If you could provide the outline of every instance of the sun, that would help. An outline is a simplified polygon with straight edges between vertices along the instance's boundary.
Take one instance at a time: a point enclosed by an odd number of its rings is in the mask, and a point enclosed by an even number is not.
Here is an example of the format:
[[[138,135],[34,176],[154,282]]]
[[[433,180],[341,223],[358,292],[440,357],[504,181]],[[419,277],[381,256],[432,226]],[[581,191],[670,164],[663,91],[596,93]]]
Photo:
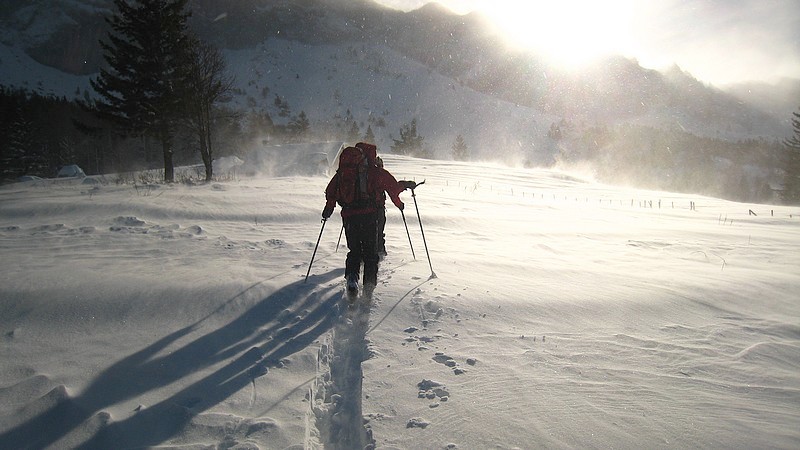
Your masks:
[[[626,54],[632,45],[630,36],[635,2],[631,0],[556,0],[495,0],[483,4],[480,8],[508,39],[510,43],[521,48],[529,49],[566,68],[575,68],[589,63],[600,57],[610,54]]]

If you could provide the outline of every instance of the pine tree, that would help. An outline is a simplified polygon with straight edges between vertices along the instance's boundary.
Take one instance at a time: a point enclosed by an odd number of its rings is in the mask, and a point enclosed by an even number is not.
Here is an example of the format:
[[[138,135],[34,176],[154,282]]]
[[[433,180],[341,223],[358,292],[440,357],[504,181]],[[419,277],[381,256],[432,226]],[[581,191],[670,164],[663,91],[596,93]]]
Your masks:
[[[279,109],[278,116],[281,117],[289,117],[291,113],[290,107],[288,101],[284,98],[283,98],[276,94],[275,96],[274,103],[275,107]]]
[[[107,42],[101,42],[108,68],[101,70],[97,78],[91,81],[92,88],[103,98],[95,106],[101,116],[111,119],[128,132],[155,136],[161,143],[164,161],[164,178],[166,182],[174,182],[173,143],[174,128],[181,114],[187,85],[188,68],[191,59],[187,21],[190,14],[184,10],[188,0],[113,0],[118,11],[107,20],[111,28]]]
[[[454,159],[458,161],[466,161],[468,158],[468,149],[466,144],[462,135],[458,134],[452,148],[452,154]]]
[[[350,126],[350,128],[347,134],[347,141],[354,144],[358,141],[360,133],[360,130],[356,121],[352,119],[352,122]]]
[[[276,132],[276,127],[269,113],[262,111],[250,111],[245,114],[243,127],[240,133],[244,135],[246,140],[251,140],[261,138],[265,138],[262,142],[265,146]]]
[[[375,143],[375,139],[376,139],[375,135],[371,127],[371,125],[368,125],[368,127],[364,136],[363,139],[364,142],[373,143]]]
[[[293,118],[290,121],[287,128],[291,137],[292,138],[299,141],[301,138],[307,134],[310,128],[310,122],[305,112],[301,111],[299,115]]]
[[[17,114],[16,118],[11,122],[3,156],[0,160],[2,164],[2,177],[12,179],[26,174],[41,175],[45,174],[36,172],[30,172],[31,167],[29,165],[30,156],[34,154],[36,145],[34,136],[36,135],[34,122],[31,120],[20,110]]]
[[[784,141],[784,146],[786,150],[784,165],[785,174],[781,196],[785,203],[792,204],[800,204],[800,112],[793,113],[792,123],[794,135]]]
[[[417,134],[417,122],[414,118],[410,123],[402,126],[400,132],[400,139],[393,139],[394,144],[390,146],[394,153],[402,155],[420,156],[424,156],[423,143],[424,138]]]

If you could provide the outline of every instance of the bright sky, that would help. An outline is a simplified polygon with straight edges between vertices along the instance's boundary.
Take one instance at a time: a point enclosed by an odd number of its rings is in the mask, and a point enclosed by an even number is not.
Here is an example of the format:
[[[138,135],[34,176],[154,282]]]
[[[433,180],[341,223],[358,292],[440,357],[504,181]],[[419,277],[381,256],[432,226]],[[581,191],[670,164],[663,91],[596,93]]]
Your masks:
[[[750,80],[776,81],[782,77],[800,78],[800,2],[795,0],[464,0],[437,0],[459,14],[477,10],[489,16],[518,45],[533,49],[565,67],[576,68],[602,55],[613,53],[635,58],[645,67],[660,69],[676,64],[702,81],[722,85]],[[431,0],[376,0],[384,5],[403,10],[418,8]]]

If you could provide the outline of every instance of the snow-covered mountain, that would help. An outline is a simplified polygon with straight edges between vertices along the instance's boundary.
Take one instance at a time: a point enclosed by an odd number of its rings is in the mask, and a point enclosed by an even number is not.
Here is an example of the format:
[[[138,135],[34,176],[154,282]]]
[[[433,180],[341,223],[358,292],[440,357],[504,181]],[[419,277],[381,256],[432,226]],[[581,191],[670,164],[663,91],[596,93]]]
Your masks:
[[[620,57],[607,59],[576,75],[558,71],[533,55],[510,51],[476,13],[460,17],[433,3],[405,14],[368,1],[295,0],[222,2],[191,0],[193,29],[223,50],[237,85],[232,107],[269,112],[277,122],[288,119],[277,118],[276,95],[288,105],[292,115],[304,111],[314,127],[345,119],[355,120],[363,133],[371,125],[379,145],[387,146],[398,136],[400,127],[416,118],[419,132],[434,155],[446,158],[457,135],[463,135],[474,158],[536,163],[551,162],[557,146],[546,134],[552,124],[564,119],[581,127],[610,126],[623,122],[684,130],[701,136],[735,140],[764,137],[771,139],[789,136],[788,117],[779,117],[705,84],[677,68],[665,73],[641,68],[636,62]],[[113,10],[110,0],[58,0],[54,1],[12,1],[0,17],[0,83],[70,98],[93,95],[87,83],[103,62],[97,41],[108,33],[103,17]]]
[[[792,113],[797,112],[800,107],[800,79],[784,78],[775,85],[768,84],[761,82],[740,83],[724,87],[725,91],[730,93],[745,102],[757,106],[763,110],[779,117],[791,117]]]

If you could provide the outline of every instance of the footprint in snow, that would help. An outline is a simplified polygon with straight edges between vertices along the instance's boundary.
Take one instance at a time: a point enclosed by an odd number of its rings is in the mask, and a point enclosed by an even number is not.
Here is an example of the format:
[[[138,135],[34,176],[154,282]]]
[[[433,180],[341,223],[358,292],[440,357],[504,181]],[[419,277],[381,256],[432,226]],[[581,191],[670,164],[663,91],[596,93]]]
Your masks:
[[[113,220],[114,224],[124,226],[139,227],[145,225],[145,222],[133,216],[119,216]]]
[[[441,352],[437,352],[432,359],[436,362],[444,365],[453,369],[453,373],[456,375],[461,375],[467,372],[466,370],[458,366],[458,364],[453,358],[448,356]],[[468,364],[473,365],[469,363],[470,360],[477,361],[473,358],[468,359]]]
[[[406,428],[420,428],[425,429],[431,423],[426,420],[422,418],[411,418],[407,423]]]
[[[449,367],[454,367],[458,364],[457,363],[454,359],[440,352],[437,352],[432,359],[437,362],[441,364],[443,364]]]
[[[429,405],[430,409],[438,408],[441,404],[449,400],[450,393],[442,383],[432,380],[424,379],[419,383],[417,385],[419,389],[418,394],[418,398],[431,400],[434,402]]]
[[[188,226],[185,230],[186,233],[189,233],[195,235],[200,235],[204,234],[204,231],[201,226],[197,225]]]

